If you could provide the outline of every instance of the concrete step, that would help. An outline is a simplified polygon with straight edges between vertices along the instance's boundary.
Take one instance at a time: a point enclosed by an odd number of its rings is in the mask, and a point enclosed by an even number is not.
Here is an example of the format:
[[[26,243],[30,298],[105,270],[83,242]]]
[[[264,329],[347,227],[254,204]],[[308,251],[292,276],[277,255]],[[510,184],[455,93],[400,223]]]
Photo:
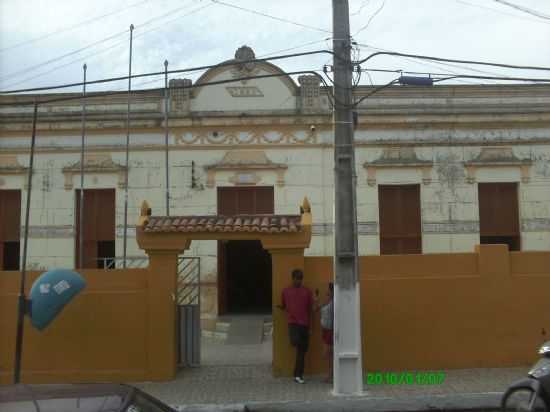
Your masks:
[[[228,335],[228,333],[230,326],[230,322],[221,321],[217,321],[213,322],[212,321],[203,323],[201,331],[201,336],[205,338],[213,339],[222,341],[226,339]]]

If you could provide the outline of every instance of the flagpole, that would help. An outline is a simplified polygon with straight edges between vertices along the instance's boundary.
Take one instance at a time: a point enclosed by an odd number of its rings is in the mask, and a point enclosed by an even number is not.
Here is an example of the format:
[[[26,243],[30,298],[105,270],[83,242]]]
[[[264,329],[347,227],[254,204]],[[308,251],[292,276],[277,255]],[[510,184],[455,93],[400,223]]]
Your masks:
[[[32,180],[36,131],[38,104],[35,100],[34,106],[31,141],[30,156],[27,181],[27,192],[25,216],[24,237],[24,242],[22,262],[22,269],[20,281],[20,288],[18,298],[18,312],[17,321],[16,344],[14,375],[14,384],[20,383],[20,377],[22,353],[22,348],[24,325],[24,315],[26,311],[26,302],[25,289],[28,240],[30,209],[30,204],[32,188]]]
[[[168,120],[169,104],[168,75],[167,71],[168,65],[168,60],[165,60],[164,64],[165,70],[165,106],[164,115],[165,137],[165,148],[166,186],[166,215],[169,216],[170,214],[170,196],[169,173],[169,131]]]
[[[85,132],[86,110],[86,81],[87,65],[83,64],[83,88],[82,97],[83,95],[82,104],[81,127],[81,144],[80,167],[80,192],[79,215],[79,267],[84,269],[84,255],[83,251],[84,247],[84,163],[85,141]]]
[[[130,28],[130,38],[129,61],[128,93],[127,100],[127,121],[126,150],[126,160],[125,183],[125,194],[124,217],[124,224],[123,247],[123,268],[126,268],[127,244],[127,231],[128,209],[128,192],[129,154],[130,132],[130,112],[131,90],[131,76],[132,54],[132,43],[134,26],[131,23]]]

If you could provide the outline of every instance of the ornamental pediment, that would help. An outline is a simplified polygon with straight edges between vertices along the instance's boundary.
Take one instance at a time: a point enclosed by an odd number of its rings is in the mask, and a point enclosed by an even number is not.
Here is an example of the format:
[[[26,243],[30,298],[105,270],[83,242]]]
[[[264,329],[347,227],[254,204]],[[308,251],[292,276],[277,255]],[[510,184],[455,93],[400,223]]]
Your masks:
[[[235,150],[227,152],[221,161],[204,167],[207,172],[207,187],[214,187],[217,172],[224,171],[229,171],[234,172],[233,176],[228,180],[237,185],[252,185],[257,184],[262,180],[257,171],[272,171],[277,174],[277,186],[284,186],[284,174],[289,167],[285,164],[275,163],[269,159],[264,151],[256,150]]]
[[[126,166],[114,162],[109,154],[89,154],[84,157],[84,164],[82,168],[84,174],[97,173],[103,173],[101,174],[109,173],[118,175],[118,185],[121,189],[125,187],[125,176]],[[65,177],[65,189],[70,191],[73,187],[73,176],[81,173],[81,161],[76,162],[63,168],[62,171]]]
[[[431,183],[431,172],[433,165],[433,161],[429,160],[425,160],[418,158],[417,154],[413,147],[388,147],[384,149],[381,157],[371,162],[366,162],[364,165],[367,171],[367,182],[369,186],[375,186],[377,169],[384,168],[403,168],[416,169],[420,171],[422,176],[422,182],[427,185]]]
[[[20,174],[27,173],[28,167],[21,165],[18,160],[16,155],[0,155],[0,174]]]
[[[482,168],[511,167],[519,168],[521,176],[521,181],[524,183],[528,183],[530,179],[530,168],[533,163],[531,159],[519,159],[513,152],[512,147],[483,147],[476,158],[473,159],[464,163],[467,173],[466,181],[471,184],[475,183],[477,179],[477,169]]]

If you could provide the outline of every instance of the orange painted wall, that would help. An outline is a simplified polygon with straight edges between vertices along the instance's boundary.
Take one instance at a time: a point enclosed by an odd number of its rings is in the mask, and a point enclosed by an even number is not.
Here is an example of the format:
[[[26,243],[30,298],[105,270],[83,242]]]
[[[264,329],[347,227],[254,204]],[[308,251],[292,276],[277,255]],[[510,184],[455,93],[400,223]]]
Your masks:
[[[80,272],[87,281],[87,288],[72,301],[46,330],[39,332],[31,326],[29,319],[25,320],[22,366],[22,382],[27,383],[137,381],[146,380],[150,373],[147,357],[147,314],[149,305],[147,297],[148,270],[143,269],[109,270],[84,270]],[[0,272],[0,384],[12,383],[15,345],[17,299],[20,272]],[[30,271],[27,283],[29,289],[39,273]]]
[[[396,256],[369,256],[360,258],[361,284],[361,306],[364,366],[367,371],[456,368],[527,366],[537,358],[537,350],[543,339],[542,328],[550,335],[550,252],[508,252],[507,247],[500,245],[482,245],[475,253]],[[305,284],[312,289],[319,288],[323,296],[333,272],[331,257],[305,257]],[[313,374],[326,371],[326,361],[321,358],[322,346],[319,334],[318,315],[307,360],[307,372]],[[294,361],[293,356],[288,356],[274,367],[289,372]]]

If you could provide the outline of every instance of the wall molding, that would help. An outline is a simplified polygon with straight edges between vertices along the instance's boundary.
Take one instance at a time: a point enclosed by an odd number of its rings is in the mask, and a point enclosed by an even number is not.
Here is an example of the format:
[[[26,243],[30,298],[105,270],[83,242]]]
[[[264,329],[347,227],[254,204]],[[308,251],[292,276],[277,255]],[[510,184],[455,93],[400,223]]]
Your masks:
[[[466,182],[473,185],[477,180],[477,170],[481,168],[491,168],[516,167],[520,169],[522,183],[529,183],[530,179],[530,169],[533,163],[531,159],[520,159],[514,155],[512,147],[484,147],[476,158],[464,163],[464,166],[466,170]]]
[[[387,147],[383,149],[383,153],[381,157],[371,162],[364,163],[364,167],[367,171],[367,184],[370,186],[376,186],[377,182],[377,171],[380,169],[414,169],[421,172],[422,182],[424,185],[428,185],[432,182],[431,173],[433,166],[433,161],[419,159],[413,147]]]
[[[126,187],[125,179],[127,167],[114,162],[109,154],[86,154],[84,160],[84,164],[83,171],[85,175],[94,174],[114,174],[118,175],[118,187],[122,189]],[[80,160],[64,168],[63,167],[62,172],[65,178],[65,182],[64,186],[65,190],[72,190],[74,186],[74,181],[73,177],[80,174],[81,163]]]

